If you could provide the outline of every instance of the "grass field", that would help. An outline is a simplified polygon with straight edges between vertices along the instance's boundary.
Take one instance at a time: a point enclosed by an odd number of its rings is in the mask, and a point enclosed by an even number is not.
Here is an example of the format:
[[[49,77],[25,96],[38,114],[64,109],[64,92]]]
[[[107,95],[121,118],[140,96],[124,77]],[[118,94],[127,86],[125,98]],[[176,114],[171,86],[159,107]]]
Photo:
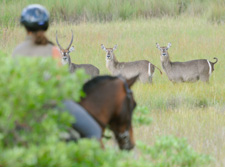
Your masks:
[[[56,0],[39,0],[38,3],[43,5],[47,8],[51,15],[51,21],[55,21],[62,20],[76,23],[87,22],[103,22],[123,20],[129,20],[137,18],[160,18],[164,16],[176,17],[181,15],[194,16],[200,16],[204,18],[210,22],[219,23],[225,23],[225,0],[169,0],[171,1],[163,0],[128,0],[130,1],[122,0],[118,0],[114,1],[108,0],[91,0],[93,1],[85,0]],[[0,0],[0,25],[4,25],[11,26],[20,24],[17,21],[23,8],[28,4],[37,3],[37,0]]]
[[[91,63],[99,68],[102,74],[109,74],[105,64],[105,52],[101,49],[100,44],[104,44],[107,47],[112,47],[117,43],[119,48],[115,51],[118,61],[130,61],[146,59],[162,69],[161,66],[159,52],[154,43],[158,42],[161,46],[171,42],[172,46],[169,50],[170,56],[172,61],[185,61],[204,58],[214,62],[213,57],[217,57],[219,60],[215,66],[215,70],[212,74],[209,84],[199,82],[191,84],[172,84],[168,79],[164,72],[162,76],[156,69],[153,80],[153,85],[138,83],[133,87],[135,98],[139,106],[147,106],[149,110],[148,116],[154,120],[150,126],[135,126],[135,140],[140,140],[148,144],[153,144],[156,136],[167,135],[173,135],[186,138],[191,146],[198,152],[212,155],[215,159],[215,163],[211,166],[225,166],[225,41],[225,25],[211,24],[203,19],[186,17],[170,18],[164,17],[161,19],[137,20],[120,22],[114,22],[101,24],[97,23],[84,23],[76,26],[61,22],[53,24],[46,35],[55,43],[55,33],[58,29],[58,37],[61,45],[65,47],[69,44],[71,37],[71,28],[74,32],[74,43],[75,51],[71,54],[73,63]],[[17,27],[7,28],[3,27],[1,34],[0,46],[2,51],[10,55],[14,47],[24,39],[25,33],[23,27]]]

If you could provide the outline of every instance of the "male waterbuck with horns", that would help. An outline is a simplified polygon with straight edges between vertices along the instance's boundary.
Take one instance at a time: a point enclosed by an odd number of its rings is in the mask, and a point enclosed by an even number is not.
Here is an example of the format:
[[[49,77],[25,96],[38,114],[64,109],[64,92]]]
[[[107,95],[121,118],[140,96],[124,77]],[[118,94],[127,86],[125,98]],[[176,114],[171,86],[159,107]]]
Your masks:
[[[163,70],[164,70],[168,77],[170,81],[175,82],[173,83],[180,82],[195,82],[199,80],[203,81],[204,82],[208,82],[211,74],[214,70],[214,64],[216,64],[218,60],[217,58],[213,58],[217,60],[214,62],[210,62],[209,60],[205,59],[201,59],[193,60],[185,62],[171,62],[169,56],[168,50],[171,46],[171,43],[167,43],[169,44],[165,47],[159,47],[161,46],[157,43],[156,42],[156,47],[160,50],[161,54],[161,61]]]
[[[152,83],[152,77],[156,67],[160,72],[162,74],[161,70],[157,67],[148,61],[147,60],[143,60],[131,62],[119,62],[116,58],[115,53],[114,55],[114,50],[116,50],[117,46],[116,44],[114,47],[115,48],[104,48],[106,47],[102,44],[101,43],[101,47],[105,52],[106,50],[106,66],[113,76],[114,75],[121,75],[126,78],[129,79],[137,75],[139,75],[139,80],[144,83]]]
[[[73,32],[71,29],[72,34],[72,38],[68,47],[65,49],[62,48],[58,41],[57,32],[56,33],[56,41],[60,49],[62,56],[62,63],[63,65],[68,64],[69,66],[69,70],[72,74],[75,70],[80,69],[84,69],[86,73],[90,75],[91,77],[92,78],[99,75],[99,69],[96,67],[90,64],[75,64],[71,62],[71,59],[69,53],[74,50],[74,49],[73,45],[71,48],[71,46],[73,42]]]

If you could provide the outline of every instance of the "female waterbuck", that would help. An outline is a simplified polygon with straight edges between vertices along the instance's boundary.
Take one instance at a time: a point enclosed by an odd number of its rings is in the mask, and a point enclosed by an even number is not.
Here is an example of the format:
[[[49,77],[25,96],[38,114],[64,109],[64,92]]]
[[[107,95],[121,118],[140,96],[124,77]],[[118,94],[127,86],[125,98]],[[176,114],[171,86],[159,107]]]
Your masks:
[[[74,49],[73,45],[71,48],[71,46],[73,42],[73,30],[72,33],[72,38],[70,43],[68,47],[66,48],[68,49],[63,49],[59,43],[58,40],[57,35],[57,31],[56,34],[56,41],[60,49],[62,56],[62,63],[63,65],[68,64],[69,66],[69,70],[72,74],[75,70],[80,69],[84,69],[86,73],[90,75],[91,77],[92,78],[99,75],[99,69],[96,67],[90,64],[75,64],[71,62],[71,59],[69,53],[74,50]]]
[[[114,47],[115,48],[104,48],[106,47],[102,44],[101,43],[101,47],[105,52],[106,50],[106,66],[113,76],[114,75],[121,75],[126,78],[128,79],[133,77],[137,75],[139,75],[138,79],[142,82],[145,83],[150,82],[148,83],[152,83],[152,79],[154,71],[155,71],[155,67],[159,70],[161,74],[162,74],[161,70],[157,67],[148,61],[147,60],[143,60],[131,62],[119,62],[116,58],[115,53],[114,55],[114,50],[116,50],[117,46],[116,44]]]
[[[210,62],[210,61],[206,59],[190,60],[192,61],[182,62],[171,62],[169,56],[168,50],[171,46],[171,43],[167,43],[169,44],[165,47],[159,47],[161,46],[157,43],[156,42],[156,46],[161,52],[161,61],[163,70],[164,70],[168,77],[170,81],[175,82],[173,83],[180,82],[195,82],[199,80],[203,81],[204,82],[208,82],[211,74],[214,70],[214,64],[216,64],[218,60],[217,58],[213,58],[217,60],[214,62]]]

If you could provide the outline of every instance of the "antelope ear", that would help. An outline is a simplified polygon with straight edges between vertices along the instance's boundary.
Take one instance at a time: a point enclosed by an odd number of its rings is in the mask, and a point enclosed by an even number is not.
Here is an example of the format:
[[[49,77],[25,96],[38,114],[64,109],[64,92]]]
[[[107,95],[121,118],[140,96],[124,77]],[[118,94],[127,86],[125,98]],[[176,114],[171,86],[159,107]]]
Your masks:
[[[116,44],[113,49],[114,50],[118,49],[117,48],[117,44]]]
[[[127,79],[127,83],[129,87],[129,88],[135,83],[139,76],[139,74],[129,79]]]
[[[156,44],[156,48],[161,49],[159,44],[157,42]]]
[[[167,48],[169,49],[171,47],[171,43],[168,43]]]
[[[69,52],[71,52],[75,50],[74,46],[72,46],[71,48],[70,46]]]
[[[106,50],[106,49],[104,45],[102,44],[101,43],[101,47],[105,52]]]

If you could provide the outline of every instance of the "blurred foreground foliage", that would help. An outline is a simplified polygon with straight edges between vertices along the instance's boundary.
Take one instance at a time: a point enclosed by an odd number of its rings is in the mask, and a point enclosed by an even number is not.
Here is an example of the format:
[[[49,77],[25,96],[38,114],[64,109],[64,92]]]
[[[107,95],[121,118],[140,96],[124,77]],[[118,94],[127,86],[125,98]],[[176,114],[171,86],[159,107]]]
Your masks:
[[[134,167],[165,166],[207,166],[212,158],[197,153],[189,146],[185,140],[174,137],[164,137],[157,140],[154,146],[149,146],[138,141],[137,148],[141,153],[119,151],[106,146],[106,150],[102,150],[98,142],[94,140],[81,140],[77,143],[71,142],[67,143],[59,139],[60,132],[66,132],[73,120],[66,112],[59,112],[55,107],[61,105],[62,100],[67,99],[71,99],[78,101],[80,97],[85,95],[81,92],[82,85],[87,77],[83,71],[78,71],[74,74],[69,74],[67,67],[59,67],[50,59],[35,59],[37,58],[30,59],[24,58],[16,61],[1,54],[0,57],[0,73],[0,130],[0,167],[60,167],[64,166],[69,167],[83,167],[100,166],[109,167],[113,166],[122,167],[130,166]],[[146,115],[147,110],[145,107],[140,107],[136,110]],[[146,123],[141,119],[137,119],[139,123]]]
[[[136,125],[150,125],[151,121],[152,123],[152,118],[148,115],[150,114],[149,109],[145,106],[137,106],[135,109],[134,115],[133,116],[133,120]]]
[[[206,166],[210,166],[209,162],[215,160],[207,155],[203,155],[199,154],[192,149],[188,143],[186,139],[179,138],[172,136],[164,136],[162,137],[158,137],[155,142],[153,146],[147,146],[141,142],[140,141],[136,144],[142,151],[146,158],[150,159],[151,162],[154,162],[149,166],[160,167],[175,167],[173,166],[182,167],[190,167],[195,166],[193,167]]]

